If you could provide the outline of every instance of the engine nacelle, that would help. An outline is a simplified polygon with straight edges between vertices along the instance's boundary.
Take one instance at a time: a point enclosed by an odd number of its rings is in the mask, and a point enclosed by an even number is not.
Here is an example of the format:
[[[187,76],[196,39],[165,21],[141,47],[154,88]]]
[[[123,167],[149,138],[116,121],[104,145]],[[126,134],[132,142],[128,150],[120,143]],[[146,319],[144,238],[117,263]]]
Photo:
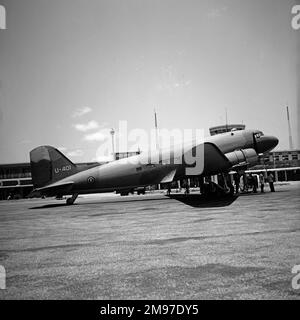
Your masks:
[[[249,165],[256,164],[258,160],[258,155],[254,149],[250,148],[246,149],[242,149],[227,153],[225,155],[232,165],[233,166],[241,165],[241,166],[245,165]]]

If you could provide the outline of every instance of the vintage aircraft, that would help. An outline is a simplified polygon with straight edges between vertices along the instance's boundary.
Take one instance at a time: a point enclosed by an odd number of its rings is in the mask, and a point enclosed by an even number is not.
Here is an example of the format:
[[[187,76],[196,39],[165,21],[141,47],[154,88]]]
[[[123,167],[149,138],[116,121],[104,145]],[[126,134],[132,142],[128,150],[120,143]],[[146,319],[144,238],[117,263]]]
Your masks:
[[[278,138],[270,136],[266,136],[259,130],[237,130],[209,137],[197,145],[192,145],[187,148],[169,151],[158,151],[157,157],[158,161],[154,163],[149,157],[148,153],[142,153],[129,158],[114,161],[90,168],[79,168],[58,150],[50,146],[41,146],[34,149],[30,152],[32,179],[35,190],[43,196],[53,196],[72,195],[67,200],[67,204],[73,204],[79,194],[110,192],[115,191],[120,192],[143,186],[147,186],[162,183],[170,183],[174,181],[196,175],[200,178],[221,173],[226,173],[235,168],[245,168],[258,162],[258,155],[273,149],[278,143]],[[188,155],[197,154],[196,163],[185,161]],[[191,174],[187,169],[194,169],[197,165],[198,161],[198,169]]]

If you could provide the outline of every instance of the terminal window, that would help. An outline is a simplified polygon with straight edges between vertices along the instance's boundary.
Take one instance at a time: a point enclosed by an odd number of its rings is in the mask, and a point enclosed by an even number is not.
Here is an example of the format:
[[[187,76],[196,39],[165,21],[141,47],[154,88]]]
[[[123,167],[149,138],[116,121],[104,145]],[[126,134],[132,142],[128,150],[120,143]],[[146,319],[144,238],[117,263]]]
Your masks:
[[[287,154],[283,155],[282,156],[282,160],[287,161],[289,160],[289,155]]]

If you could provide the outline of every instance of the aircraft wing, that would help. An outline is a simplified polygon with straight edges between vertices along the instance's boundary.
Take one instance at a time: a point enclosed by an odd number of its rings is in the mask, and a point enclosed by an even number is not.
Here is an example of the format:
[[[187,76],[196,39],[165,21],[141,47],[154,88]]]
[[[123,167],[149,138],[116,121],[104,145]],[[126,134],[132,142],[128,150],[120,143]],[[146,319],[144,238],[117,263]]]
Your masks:
[[[173,170],[166,175],[160,182],[161,183],[168,183],[172,182],[176,173],[176,169]]]

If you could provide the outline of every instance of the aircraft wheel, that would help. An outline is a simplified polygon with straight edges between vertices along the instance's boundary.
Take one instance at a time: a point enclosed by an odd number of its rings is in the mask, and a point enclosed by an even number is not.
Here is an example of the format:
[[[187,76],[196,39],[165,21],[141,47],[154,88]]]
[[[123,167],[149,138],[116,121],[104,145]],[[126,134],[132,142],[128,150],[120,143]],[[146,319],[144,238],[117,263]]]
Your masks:
[[[225,191],[225,194],[231,196],[235,195],[234,194],[234,188],[231,184]]]
[[[67,198],[66,203],[68,205],[72,205],[74,203],[71,198]]]
[[[68,198],[67,197],[66,204],[69,205],[73,205],[78,196],[78,194],[73,194],[72,197]]]

